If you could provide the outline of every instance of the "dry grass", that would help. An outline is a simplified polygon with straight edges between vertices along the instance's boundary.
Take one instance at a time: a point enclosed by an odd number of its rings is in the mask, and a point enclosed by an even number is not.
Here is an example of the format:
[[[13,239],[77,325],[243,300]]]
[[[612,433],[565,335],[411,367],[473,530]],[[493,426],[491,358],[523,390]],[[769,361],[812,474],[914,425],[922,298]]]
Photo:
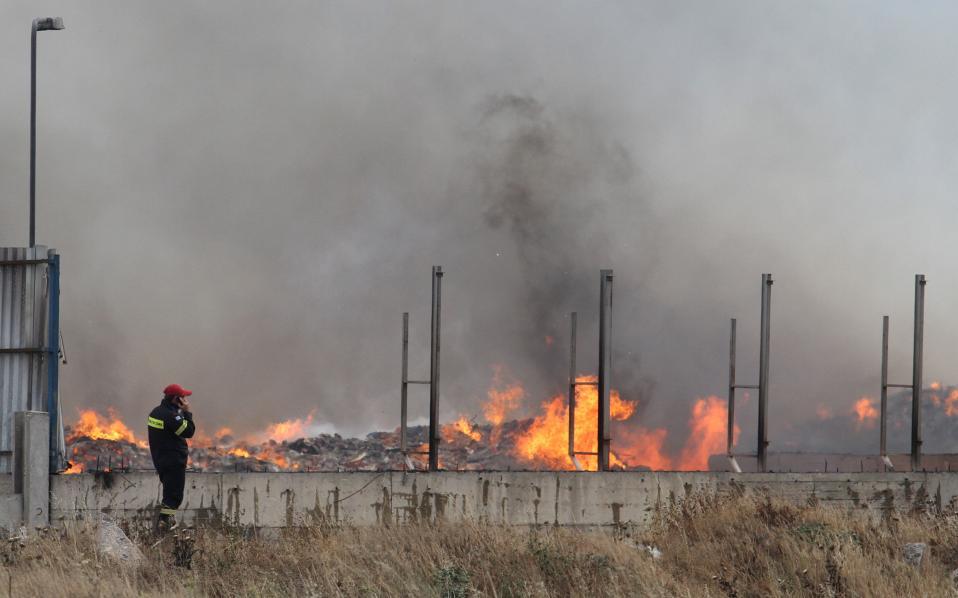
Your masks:
[[[133,568],[111,564],[96,553],[90,528],[52,531],[21,546],[13,543],[6,548],[0,578],[0,594],[22,597],[97,596],[496,596],[939,596],[955,595],[949,572],[958,567],[958,517],[911,514],[872,519],[864,512],[842,512],[748,498],[701,497],[658,517],[651,529],[639,532],[621,529],[614,533],[545,528],[535,530],[466,524],[380,528],[312,528],[289,531],[277,539],[256,538],[237,530],[198,529],[192,569],[173,567],[169,544],[151,549],[146,537],[135,538],[148,557],[148,564]],[[926,542],[931,548],[919,568],[905,563],[900,553],[903,543]],[[664,556],[653,560],[642,543],[658,546]]]

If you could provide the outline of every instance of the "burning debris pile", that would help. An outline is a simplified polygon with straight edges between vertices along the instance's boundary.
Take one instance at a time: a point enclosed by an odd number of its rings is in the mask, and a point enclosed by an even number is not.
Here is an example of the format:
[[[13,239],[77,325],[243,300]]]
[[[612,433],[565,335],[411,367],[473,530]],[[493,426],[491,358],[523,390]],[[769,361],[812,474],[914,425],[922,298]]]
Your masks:
[[[190,469],[197,471],[225,472],[234,471],[367,471],[425,469],[428,444],[428,426],[416,426],[408,429],[409,460],[400,453],[399,432],[374,432],[363,438],[345,438],[337,434],[326,434],[279,441],[272,439],[257,444],[236,440],[229,434],[216,436],[211,444],[201,437],[191,446]],[[152,470],[152,464],[149,449],[145,442],[136,438],[120,420],[107,421],[93,412],[84,412],[79,423],[68,429],[68,450],[72,466],[67,473],[74,473],[111,470]],[[513,420],[495,428],[491,425],[475,426],[463,418],[442,428],[441,467],[453,470],[495,470],[528,469],[530,465],[512,456],[515,448],[513,440],[528,428],[532,420]],[[502,440],[494,447],[482,441],[495,433]],[[83,422],[100,421],[108,425],[97,428],[84,427]]]
[[[421,426],[408,429],[407,455],[401,454],[399,432],[374,432],[363,438],[344,438],[337,434],[313,434],[311,416],[269,425],[262,433],[239,438],[227,427],[208,435],[200,428],[191,443],[190,466],[197,471],[364,471],[424,469],[427,461],[428,428]],[[525,391],[518,383],[504,384],[498,372],[482,409],[485,424],[463,416],[441,427],[440,468],[451,470],[572,470],[576,466],[568,454],[568,412],[566,396],[558,395],[540,404],[540,413],[529,418],[514,418],[515,413],[522,405]],[[637,421],[638,401],[625,400],[614,389],[611,394],[610,414],[616,429],[611,459],[613,468],[640,470],[707,470],[708,456],[724,448],[727,412],[725,402],[715,396],[697,399],[690,414],[688,438],[682,451],[675,457],[664,452],[667,430],[645,428]],[[67,473],[109,470],[151,470],[152,464],[147,444],[111,411],[105,417],[94,411],[82,411],[79,420],[67,430],[68,455],[72,464]],[[596,385],[577,385],[575,447],[580,452],[596,451],[598,401]],[[582,469],[596,469],[596,456],[583,455],[578,458]],[[595,382],[595,376],[580,376],[579,382]]]

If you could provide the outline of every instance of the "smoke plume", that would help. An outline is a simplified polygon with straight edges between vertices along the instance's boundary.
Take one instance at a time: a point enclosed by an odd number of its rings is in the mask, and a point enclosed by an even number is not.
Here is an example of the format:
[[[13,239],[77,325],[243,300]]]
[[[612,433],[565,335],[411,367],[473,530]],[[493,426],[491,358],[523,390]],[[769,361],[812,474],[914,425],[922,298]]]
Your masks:
[[[595,372],[599,269],[614,268],[614,383],[626,399],[639,400],[643,423],[670,430],[666,444],[675,452],[685,439],[690,407],[698,396],[725,394],[729,317],[738,317],[740,382],[756,382],[760,273],[773,272],[770,431],[773,451],[802,441],[799,422],[813,421],[818,404],[844,414],[859,396],[877,393],[881,314],[892,315],[892,374],[909,364],[911,280],[919,270],[929,276],[925,372],[948,383],[951,339],[958,337],[953,270],[954,123],[953,7],[850,6],[622,4],[258,4],[85,3],[82,7],[13,2],[0,8],[0,245],[19,246],[26,240],[30,20],[44,11],[61,12],[67,30],[40,34],[38,58],[38,239],[63,253],[63,332],[70,364],[63,371],[64,412],[113,406],[130,421],[141,419],[173,380],[194,389],[197,421],[247,432],[314,411],[315,421],[351,435],[398,425],[401,313],[411,312],[411,377],[427,373],[430,266],[443,265],[442,417],[478,414],[497,365],[527,388],[521,416],[564,387],[568,366],[568,312],[579,312],[579,370]],[[743,447],[754,443],[755,402],[740,407]],[[426,394],[411,392],[413,421],[427,414]]]

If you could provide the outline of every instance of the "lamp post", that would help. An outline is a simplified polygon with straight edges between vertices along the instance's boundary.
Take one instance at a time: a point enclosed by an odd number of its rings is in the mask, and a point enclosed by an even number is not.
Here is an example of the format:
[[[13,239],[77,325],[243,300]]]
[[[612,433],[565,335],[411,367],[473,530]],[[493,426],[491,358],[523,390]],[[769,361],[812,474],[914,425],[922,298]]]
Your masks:
[[[35,169],[36,147],[36,43],[38,31],[60,30],[65,29],[61,17],[34,18],[32,25],[31,48],[31,111],[30,134],[30,181],[29,185],[30,201],[30,221],[29,244],[31,248],[35,246]]]

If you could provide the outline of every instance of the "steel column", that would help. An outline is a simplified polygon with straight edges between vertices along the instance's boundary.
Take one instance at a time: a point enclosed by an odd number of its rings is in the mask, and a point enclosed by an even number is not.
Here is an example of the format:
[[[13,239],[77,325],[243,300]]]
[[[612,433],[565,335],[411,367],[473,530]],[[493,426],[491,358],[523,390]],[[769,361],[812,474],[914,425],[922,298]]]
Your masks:
[[[758,471],[763,472],[767,471],[767,458],[768,436],[767,424],[768,418],[768,409],[767,405],[768,397],[769,362],[770,328],[770,297],[773,281],[770,273],[762,274],[761,313],[761,327],[759,383],[758,445],[757,449],[758,463]]]
[[[441,266],[433,266],[432,277],[432,295],[430,363],[430,390],[429,471],[435,471],[439,470],[439,457],[440,431],[438,419],[439,399],[440,338],[441,282],[443,273]]]
[[[923,350],[924,300],[926,279],[924,275],[918,273],[915,277],[914,335],[913,362],[912,403],[911,465],[914,472],[922,469],[921,403],[920,398],[922,386]]]
[[[598,383],[598,433],[597,437],[598,471],[609,471],[611,438],[610,421],[610,403],[612,356],[611,324],[612,314],[612,288],[613,272],[610,268],[600,272],[599,356]]]
[[[35,244],[35,177],[36,169],[35,165],[36,159],[36,62],[37,22],[34,21],[31,37],[31,96],[30,119],[30,143],[29,218],[29,247],[33,248]]]
[[[727,453],[728,457],[733,457],[734,431],[735,383],[736,379],[736,319],[732,318],[730,322],[729,376],[728,395],[728,413],[727,436]]]
[[[59,350],[59,328],[60,258],[59,254],[52,254],[48,268],[49,289],[48,293],[49,313],[47,351],[47,408],[49,416],[49,470],[51,474],[58,473],[61,469],[61,460],[59,456],[58,388]]]
[[[889,338],[889,316],[884,315],[882,319],[882,346],[881,369],[880,421],[880,456],[884,462],[887,458],[887,400],[888,378],[888,360]]]
[[[576,403],[575,399],[576,383],[576,342],[577,312],[570,312],[570,362],[568,396],[568,422],[569,426],[568,439],[568,451],[570,458],[575,459],[575,409]]]
[[[404,455],[407,451],[407,427],[408,383],[408,330],[409,316],[408,312],[404,312],[402,319],[402,363],[400,420],[401,418],[400,433],[400,450]]]

